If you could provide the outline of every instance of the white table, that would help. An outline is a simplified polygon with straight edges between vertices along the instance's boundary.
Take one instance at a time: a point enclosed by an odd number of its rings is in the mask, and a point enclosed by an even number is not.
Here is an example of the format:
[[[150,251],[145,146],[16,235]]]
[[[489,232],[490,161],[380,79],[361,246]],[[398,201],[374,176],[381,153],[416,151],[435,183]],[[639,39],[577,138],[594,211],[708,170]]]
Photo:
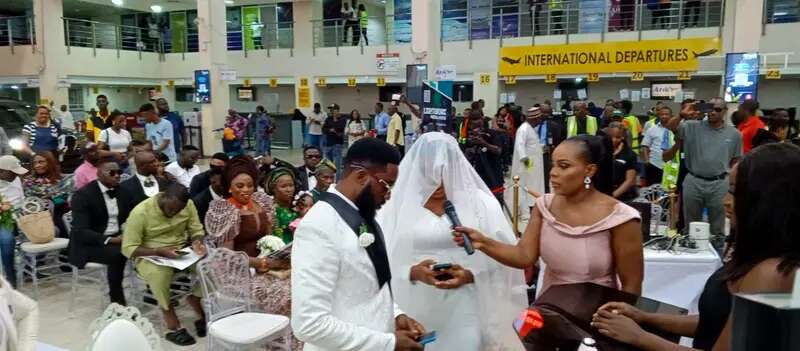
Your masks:
[[[704,250],[697,253],[660,251],[645,249],[644,253],[645,261],[645,270],[643,286],[643,296],[688,309],[690,314],[696,314],[699,298],[707,280],[721,265],[720,258],[714,250]]]
[[[721,266],[720,257],[712,250],[705,250],[698,252],[673,252],[644,249],[645,266],[642,296],[688,309],[690,314],[696,314],[700,295],[709,276]],[[542,287],[544,273],[540,273],[537,286]],[[540,266],[543,272],[545,265],[540,260]],[[539,289],[537,296],[541,294]]]

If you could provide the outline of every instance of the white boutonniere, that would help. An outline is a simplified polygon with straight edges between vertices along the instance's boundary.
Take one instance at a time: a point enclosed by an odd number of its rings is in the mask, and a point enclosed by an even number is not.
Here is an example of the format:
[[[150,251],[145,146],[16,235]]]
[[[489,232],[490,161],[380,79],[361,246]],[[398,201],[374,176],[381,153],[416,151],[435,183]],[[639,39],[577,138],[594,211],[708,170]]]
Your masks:
[[[368,232],[368,227],[365,225],[361,225],[359,229],[358,241],[360,246],[365,248],[369,246],[373,243],[375,242],[375,238],[374,234]]]

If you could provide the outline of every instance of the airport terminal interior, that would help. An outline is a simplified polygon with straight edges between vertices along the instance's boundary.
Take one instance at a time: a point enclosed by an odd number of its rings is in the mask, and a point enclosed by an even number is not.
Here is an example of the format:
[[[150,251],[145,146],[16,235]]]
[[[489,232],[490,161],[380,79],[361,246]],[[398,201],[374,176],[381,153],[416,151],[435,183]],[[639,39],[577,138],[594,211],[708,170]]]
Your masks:
[[[664,350],[667,343],[703,350],[799,350],[800,274],[791,282],[800,256],[798,233],[749,238],[755,228],[786,229],[800,218],[795,149],[800,131],[800,3],[796,0],[0,0],[0,253],[4,275],[0,285],[0,350],[420,350],[556,350]],[[429,208],[440,186],[466,223],[498,222],[488,237],[536,244],[534,262],[503,258],[478,236],[456,234],[476,242],[476,253],[468,255],[452,241],[446,209],[387,220],[387,211],[405,209],[427,176],[436,181],[413,206]],[[365,218],[361,228],[337,219],[353,239],[305,246],[318,216],[342,214],[329,198],[343,198]],[[780,260],[780,288],[740,288],[758,258]],[[723,320],[692,319],[681,330],[645,328],[644,316],[666,313],[688,318],[705,312]],[[387,298],[426,327],[425,334],[398,316],[384,329],[379,298]],[[376,311],[342,312],[347,299],[369,300],[374,292]],[[560,298],[590,301],[598,300],[588,314],[557,306]],[[414,228],[445,228],[442,241],[422,240],[400,222]],[[354,262],[367,265],[364,288],[346,285]],[[393,176],[373,170],[374,161],[386,165],[395,153],[404,159]],[[504,316],[502,300],[520,290],[525,304]],[[470,184],[470,200],[458,203],[453,184]],[[584,190],[615,202],[610,208],[584,192],[572,203],[568,192]],[[486,193],[490,203],[471,218],[464,213]],[[607,318],[602,313],[609,298],[627,302]],[[575,335],[551,331],[561,320],[574,324]],[[613,324],[629,322],[641,333],[623,334]],[[363,207],[384,203],[376,222]],[[600,190],[604,166],[614,188]],[[385,297],[383,259],[392,271]],[[759,201],[787,207],[767,211],[754,203]],[[241,176],[249,178],[249,193],[236,187]],[[445,266],[418,263],[429,254]],[[412,258],[397,258],[397,246],[411,251]],[[747,215],[737,207],[746,200],[752,202]],[[426,168],[427,162],[444,162],[443,169]],[[786,185],[755,188],[755,181]],[[334,253],[341,261],[316,259]],[[410,235],[395,241],[395,230]],[[392,156],[376,156],[388,146]],[[242,191],[249,204],[236,202]]]

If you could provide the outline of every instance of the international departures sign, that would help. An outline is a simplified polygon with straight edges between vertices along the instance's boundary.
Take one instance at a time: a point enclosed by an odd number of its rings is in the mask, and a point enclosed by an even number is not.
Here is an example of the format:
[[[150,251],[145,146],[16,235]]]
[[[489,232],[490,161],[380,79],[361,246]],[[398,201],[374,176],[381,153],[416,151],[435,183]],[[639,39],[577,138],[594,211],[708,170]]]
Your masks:
[[[700,57],[717,54],[720,50],[720,42],[718,38],[698,38],[694,39],[630,41],[560,45],[543,45],[500,48],[499,76],[513,76],[559,74],[608,73],[620,72],[693,71],[697,70]]]

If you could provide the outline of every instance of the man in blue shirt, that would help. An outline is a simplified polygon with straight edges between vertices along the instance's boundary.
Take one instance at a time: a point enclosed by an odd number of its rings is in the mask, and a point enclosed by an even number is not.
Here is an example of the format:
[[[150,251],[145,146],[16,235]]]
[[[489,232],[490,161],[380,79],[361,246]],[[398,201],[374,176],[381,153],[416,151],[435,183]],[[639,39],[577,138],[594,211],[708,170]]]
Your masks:
[[[151,141],[154,153],[164,153],[168,158],[171,163],[177,159],[175,149],[172,143],[173,135],[174,131],[171,123],[167,120],[160,117],[156,111],[156,109],[151,103],[145,103],[139,109],[140,117],[144,117],[147,122],[145,129],[147,141]]]
[[[377,137],[385,142],[387,138],[388,127],[390,120],[390,116],[383,111],[384,107],[382,103],[378,102],[375,106],[375,127],[377,131]]]
[[[173,133],[172,143],[176,154],[180,153],[185,130],[184,122],[178,113],[170,111],[168,103],[163,97],[156,100],[156,106],[160,117],[172,123]]]

